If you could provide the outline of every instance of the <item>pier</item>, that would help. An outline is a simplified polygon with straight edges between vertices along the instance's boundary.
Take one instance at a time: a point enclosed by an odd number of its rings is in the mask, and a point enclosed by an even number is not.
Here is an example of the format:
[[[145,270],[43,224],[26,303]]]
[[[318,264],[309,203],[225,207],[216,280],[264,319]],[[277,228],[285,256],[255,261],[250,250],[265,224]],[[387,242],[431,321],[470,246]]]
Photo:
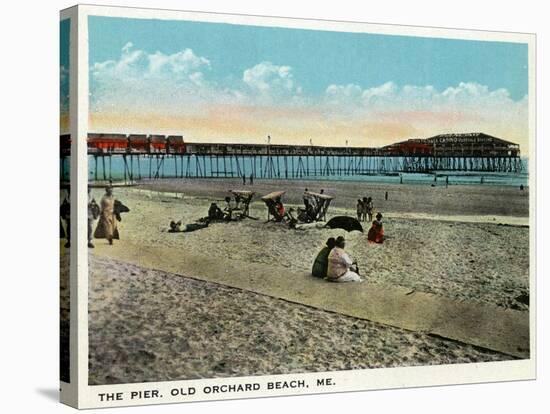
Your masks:
[[[113,180],[113,164],[122,165],[123,176],[118,178],[131,181],[138,179],[232,177],[277,178],[321,178],[330,176],[382,174],[395,175],[402,173],[473,172],[522,173],[519,145],[484,133],[443,134],[423,139],[415,138],[381,147],[364,147],[295,145],[265,144],[198,143],[185,141],[182,136],[173,135],[90,133],[88,137],[88,154],[90,158],[90,180]],[[66,174],[64,158],[70,154],[70,135],[61,135],[62,174]]]

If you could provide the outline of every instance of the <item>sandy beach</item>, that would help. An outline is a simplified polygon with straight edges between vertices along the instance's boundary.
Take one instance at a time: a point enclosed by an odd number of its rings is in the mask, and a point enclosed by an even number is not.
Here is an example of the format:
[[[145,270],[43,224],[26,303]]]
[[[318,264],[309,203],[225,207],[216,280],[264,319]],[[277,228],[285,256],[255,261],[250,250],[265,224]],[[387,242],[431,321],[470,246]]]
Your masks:
[[[269,268],[276,266],[301,274],[309,271],[312,261],[329,236],[346,235],[348,253],[357,260],[367,283],[383,286],[397,286],[463,301],[491,305],[522,312],[528,311],[529,273],[528,191],[510,187],[390,185],[344,182],[256,181],[252,187],[236,180],[160,180],[129,188],[115,188],[115,195],[131,209],[118,225],[123,241],[135,246],[175,249],[182,258],[206,253],[215,262],[229,258]],[[95,256],[91,249],[90,264],[90,383],[94,384],[348,369],[505,360],[512,357],[465,344],[375,323],[208,282],[191,279],[194,275],[172,274],[128,264],[113,258]],[[335,196],[327,217],[344,214],[355,216],[355,204],[358,197],[373,196],[376,211],[383,211],[387,241],[381,245],[367,244],[366,233],[324,229],[290,230],[281,224],[265,223],[266,209],[258,196],[280,189],[286,190],[284,201],[287,206],[300,206],[304,187]],[[173,234],[167,232],[170,219],[190,223],[206,215],[209,203],[221,201],[229,189],[248,189],[258,194],[251,206],[250,215],[260,219],[226,223],[216,223],[196,232]],[[103,190],[94,188],[94,197],[99,201]],[[106,240],[95,240],[96,245],[106,244]],[[319,333],[318,326],[327,327]]]
[[[421,333],[407,331],[317,309],[254,293],[110,260],[98,259],[91,257],[90,318],[90,385],[292,373],[440,364],[497,361],[514,359],[509,356]]]

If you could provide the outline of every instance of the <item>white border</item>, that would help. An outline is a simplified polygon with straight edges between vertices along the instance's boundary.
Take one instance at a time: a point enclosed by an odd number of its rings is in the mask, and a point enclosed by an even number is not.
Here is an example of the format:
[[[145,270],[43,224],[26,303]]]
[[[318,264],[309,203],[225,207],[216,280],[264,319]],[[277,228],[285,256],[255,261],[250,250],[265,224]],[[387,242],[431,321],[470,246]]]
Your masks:
[[[161,400],[129,400],[100,405],[97,396],[98,392],[125,392],[150,389],[159,389],[166,393],[170,388],[233,383],[252,381],[263,383],[287,378],[311,380],[328,376],[333,377],[337,385],[329,389],[334,392],[436,385],[534,379],[536,368],[536,337],[535,234],[536,172],[535,157],[535,36],[531,34],[385,25],[364,23],[223,14],[102,6],[80,5],[77,9],[78,18],[71,22],[71,30],[74,21],[78,23],[78,73],[75,77],[79,83],[76,101],[72,89],[70,98],[71,112],[74,105],[78,105],[78,112],[76,133],[78,144],[72,144],[78,159],[76,171],[79,189],[77,199],[78,216],[77,249],[78,282],[74,284],[71,272],[71,299],[73,299],[73,286],[77,286],[77,304],[78,332],[77,349],[71,344],[71,359],[75,350],[78,356],[76,385],[78,389],[78,408],[142,405],[199,400],[198,398],[170,398],[166,396]],[[384,34],[490,41],[499,41],[527,43],[529,50],[529,124],[530,156],[529,160],[530,186],[530,280],[532,304],[530,308],[530,328],[531,356],[529,360],[473,364],[464,364],[331,372],[326,374],[303,374],[276,376],[243,377],[227,379],[216,379],[100,386],[88,386],[88,267],[86,241],[87,165],[86,139],[88,127],[88,48],[87,19],[89,15],[148,19],[185,20],[263,26]],[[313,393],[311,389],[306,392],[297,391],[210,395],[200,400],[213,400]],[[75,314],[71,301],[71,325]],[[71,387],[73,383],[74,368],[71,364]],[[71,85],[74,72],[71,59]],[[73,119],[71,115],[71,134],[73,134]]]

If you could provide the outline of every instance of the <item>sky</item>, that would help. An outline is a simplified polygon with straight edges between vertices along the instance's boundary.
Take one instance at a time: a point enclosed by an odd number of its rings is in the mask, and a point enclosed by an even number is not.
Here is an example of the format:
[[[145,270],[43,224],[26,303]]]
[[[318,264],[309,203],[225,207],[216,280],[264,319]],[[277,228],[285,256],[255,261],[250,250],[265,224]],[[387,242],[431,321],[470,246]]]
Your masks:
[[[91,16],[89,22],[90,106],[90,130],[115,132],[179,133],[189,141],[220,142],[265,142],[268,134],[272,143],[291,143],[324,145],[377,146],[415,137],[421,138],[449,132],[484,132],[518,143],[527,150],[528,77],[527,44],[459,40],[250,26],[216,23],[118,18]]]
[[[60,102],[60,131],[63,133],[68,131],[69,93],[69,53],[70,31],[70,19],[65,19],[60,22],[60,48],[59,59],[60,71],[59,69],[60,77],[60,90],[59,94]]]

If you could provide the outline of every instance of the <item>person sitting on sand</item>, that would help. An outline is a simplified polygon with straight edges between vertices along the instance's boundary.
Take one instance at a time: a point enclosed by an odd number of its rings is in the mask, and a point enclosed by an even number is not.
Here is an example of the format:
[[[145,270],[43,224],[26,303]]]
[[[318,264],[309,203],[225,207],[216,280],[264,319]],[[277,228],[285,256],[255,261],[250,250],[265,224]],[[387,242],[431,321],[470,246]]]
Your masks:
[[[275,199],[275,207],[280,217],[284,217],[285,215],[285,209],[280,196]]]
[[[359,200],[358,198],[356,208],[357,218],[359,222],[361,222],[363,217],[363,202],[360,198]]]
[[[227,196],[225,198],[226,205],[224,209],[225,213],[224,219],[230,221],[232,218],[232,212],[236,209],[236,205],[234,205],[231,199],[231,197]]]
[[[218,207],[216,203],[211,203],[211,204],[208,211],[208,220],[212,221],[223,220],[224,218],[224,214],[222,210]]]
[[[371,227],[368,232],[367,237],[368,241],[372,243],[383,243],[384,239],[385,239],[382,221],[382,215],[379,211],[376,216],[376,220],[373,222]]]
[[[294,208],[289,208],[287,212],[285,213],[284,220],[285,218],[287,222],[290,229],[296,229],[296,226],[298,222],[298,219],[294,217],[293,213],[295,212]]]
[[[315,277],[323,278],[327,277],[328,261],[328,257],[331,251],[335,246],[336,238],[330,237],[327,241],[325,246],[317,255],[313,264],[312,271],[312,275]]]
[[[329,253],[328,257],[327,280],[335,282],[361,282],[362,280],[359,275],[357,265],[344,250],[345,246],[345,241],[344,237],[340,236],[335,240],[335,246]]]
[[[314,208],[310,201],[309,200],[304,198],[304,205],[305,207],[303,211],[302,209],[302,214],[299,215],[300,220],[307,223],[311,223],[315,218],[315,213]]]
[[[241,196],[237,195],[235,195],[235,209],[241,209],[241,204],[242,200]]]

